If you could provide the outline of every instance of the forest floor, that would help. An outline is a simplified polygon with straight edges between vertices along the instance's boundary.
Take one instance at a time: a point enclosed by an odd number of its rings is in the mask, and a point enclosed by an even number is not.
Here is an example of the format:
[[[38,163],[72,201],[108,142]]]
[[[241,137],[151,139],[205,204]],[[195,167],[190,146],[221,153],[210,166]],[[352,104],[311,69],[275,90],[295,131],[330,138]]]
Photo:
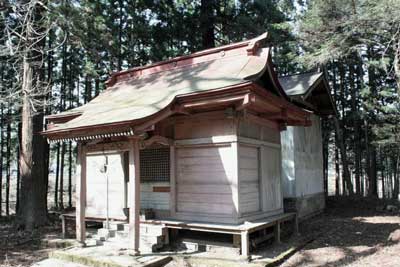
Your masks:
[[[283,263],[281,267],[295,267],[349,266],[353,267],[376,266],[382,267],[393,266],[400,266],[400,218],[399,213],[382,211],[383,202],[360,200],[360,201],[341,199],[339,200],[327,200],[327,211],[323,214],[303,222],[300,226],[301,236],[315,239]],[[13,227],[12,221],[0,217],[0,267],[10,267],[29,266],[33,263],[47,258],[49,252],[56,249],[44,247],[41,239],[55,237],[60,234],[60,226],[58,222],[54,225],[43,228],[31,234],[16,231]],[[172,262],[167,266],[179,266],[176,262]]]
[[[61,228],[59,223],[52,224],[30,233],[16,230],[13,221],[14,218],[4,218],[0,218],[0,267],[22,267],[29,266],[34,263],[47,258],[50,251],[57,249],[55,248],[50,248],[43,245],[43,239],[54,238],[60,235]]]
[[[399,255],[400,247],[400,215],[398,211],[394,212],[382,211],[384,206],[382,202],[370,201],[362,200],[358,201],[342,199],[338,200],[327,200],[327,209],[325,213],[314,218],[310,219],[301,225],[301,234],[307,236],[313,236],[315,240],[296,253],[281,265],[281,267],[320,267],[324,266],[335,267],[343,266],[360,267],[375,266],[383,267],[400,266],[400,259]]]

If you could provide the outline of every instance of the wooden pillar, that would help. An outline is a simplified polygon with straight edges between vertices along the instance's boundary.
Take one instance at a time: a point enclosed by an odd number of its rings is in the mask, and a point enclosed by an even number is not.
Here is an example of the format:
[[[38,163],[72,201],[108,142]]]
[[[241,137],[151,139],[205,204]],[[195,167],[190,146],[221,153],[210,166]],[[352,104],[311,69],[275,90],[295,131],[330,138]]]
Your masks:
[[[65,216],[61,215],[60,218],[61,216],[62,228],[62,238],[65,239],[66,237],[66,227],[67,229],[66,224]]]
[[[76,170],[76,237],[79,242],[83,245],[85,245],[86,232],[85,223],[86,196],[86,148],[84,144],[78,144],[78,150]]]
[[[297,234],[299,233],[299,224],[298,215],[297,212],[294,216],[294,233]]]
[[[280,226],[280,221],[277,221],[276,226],[275,224],[274,231],[275,243],[279,244],[280,242],[281,244],[281,238],[280,233],[281,235]]]
[[[170,147],[170,215],[171,217],[175,217],[176,213],[176,173],[175,169],[176,165],[175,160],[175,146],[173,145],[171,146]]]
[[[241,234],[241,255],[245,257],[248,257],[249,255],[249,235],[247,231],[242,231]]]
[[[237,234],[234,234],[233,237],[233,246],[235,247],[239,247],[240,249],[241,241],[241,236]]]
[[[140,235],[140,196],[140,161],[139,138],[134,138],[130,140],[129,153],[129,167],[130,195],[129,224],[129,246],[132,251],[131,255],[139,255]]]
[[[232,152],[233,156],[234,154],[234,162],[232,162],[232,171],[233,169],[231,185],[232,195],[232,199],[234,207],[234,212],[233,216],[235,217],[235,220],[239,221],[240,216],[241,218],[240,203],[240,196],[239,192],[240,188],[239,165],[239,146],[238,142],[232,142],[231,144]]]

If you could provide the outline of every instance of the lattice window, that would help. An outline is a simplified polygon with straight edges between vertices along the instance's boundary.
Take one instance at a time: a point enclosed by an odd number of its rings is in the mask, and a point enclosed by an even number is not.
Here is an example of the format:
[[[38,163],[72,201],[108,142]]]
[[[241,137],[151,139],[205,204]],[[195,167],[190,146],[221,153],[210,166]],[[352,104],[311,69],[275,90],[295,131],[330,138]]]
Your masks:
[[[169,147],[159,147],[155,148],[147,148],[140,151],[140,166],[141,182],[162,182],[170,180],[170,151]]]

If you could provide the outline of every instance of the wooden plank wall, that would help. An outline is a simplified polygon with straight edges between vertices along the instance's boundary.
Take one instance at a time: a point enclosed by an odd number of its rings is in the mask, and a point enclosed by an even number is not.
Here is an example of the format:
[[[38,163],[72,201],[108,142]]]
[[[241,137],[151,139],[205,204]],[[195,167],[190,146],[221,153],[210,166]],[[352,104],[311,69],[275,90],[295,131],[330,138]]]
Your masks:
[[[281,175],[281,151],[279,147],[263,146],[261,150],[262,166],[261,174],[262,176],[262,180],[261,191],[263,196],[262,203],[263,211],[266,212],[275,211],[283,208],[283,197]]]
[[[242,215],[249,213],[260,211],[261,207],[260,190],[260,176],[259,169],[260,171],[259,160],[259,147],[243,145],[241,144],[239,147],[239,197],[240,200],[239,209]]]
[[[239,211],[241,220],[258,218],[278,214],[283,212],[283,201],[281,179],[281,160],[280,133],[278,129],[259,124],[248,120],[241,121],[238,128],[239,142],[239,160],[238,164],[239,168]]]
[[[170,193],[168,192],[156,192],[155,188],[162,188],[160,187],[166,188],[170,186],[170,182],[144,182],[146,183],[141,183],[141,208],[146,209],[146,208],[153,209],[157,211],[169,211],[170,207]]]
[[[296,192],[296,197],[300,197],[324,192],[323,183],[323,166],[322,143],[322,135],[321,131],[320,118],[315,115],[311,115],[312,126],[308,127],[294,127],[294,153]]]
[[[180,147],[176,149],[176,172],[177,212],[196,213],[214,215],[225,215],[230,218],[235,212],[234,203],[232,197],[232,184],[235,179],[235,172],[234,167],[235,155],[233,154],[231,145],[223,146]]]
[[[178,142],[175,150],[175,172],[176,212],[177,218],[182,219],[212,222],[223,222],[232,223],[237,221],[238,204],[234,197],[237,196],[237,148],[236,143],[232,143],[231,136],[236,136],[237,128],[234,118],[227,118],[223,111],[219,111],[193,115],[189,118],[177,119],[175,122],[175,139]]]
[[[87,156],[87,209],[87,216],[106,217],[106,179],[104,174],[100,172],[100,167],[104,164],[105,160],[104,155],[95,153]],[[126,218],[122,210],[125,206],[125,184],[124,186],[125,177],[122,158],[123,152],[108,153],[109,193],[109,201],[110,205],[109,214],[110,218],[122,219]],[[170,182],[142,182],[140,187],[141,191],[140,197],[141,201],[141,208],[149,208],[154,209],[157,215],[165,216],[169,215],[170,203],[170,192],[155,192],[154,188],[169,188]],[[129,199],[130,189],[130,184],[128,181],[127,186],[127,206],[130,207]]]

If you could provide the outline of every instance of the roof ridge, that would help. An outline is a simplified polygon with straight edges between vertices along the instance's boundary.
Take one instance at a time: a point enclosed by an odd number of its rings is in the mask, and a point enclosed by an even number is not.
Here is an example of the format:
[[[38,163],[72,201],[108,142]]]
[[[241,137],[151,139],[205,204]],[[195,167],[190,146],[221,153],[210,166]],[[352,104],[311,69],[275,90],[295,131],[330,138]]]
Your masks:
[[[261,41],[267,38],[267,31],[265,33],[255,38],[239,42],[221,46],[203,50],[186,55],[180,56],[162,61],[157,62],[150,64],[129,69],[113,73],[109,79],[106,82],[107,87],[114,85],[117,81],[119,76],[126,75],[124,74],[134,73],[148,69],[164,66],[168,64],[175,63],[175,66],[179,62],[185,60],[204,56],[224,51],[231,50],[238,48],[241,48],[247,46],[247,55],[254,55],[259,48]]]

